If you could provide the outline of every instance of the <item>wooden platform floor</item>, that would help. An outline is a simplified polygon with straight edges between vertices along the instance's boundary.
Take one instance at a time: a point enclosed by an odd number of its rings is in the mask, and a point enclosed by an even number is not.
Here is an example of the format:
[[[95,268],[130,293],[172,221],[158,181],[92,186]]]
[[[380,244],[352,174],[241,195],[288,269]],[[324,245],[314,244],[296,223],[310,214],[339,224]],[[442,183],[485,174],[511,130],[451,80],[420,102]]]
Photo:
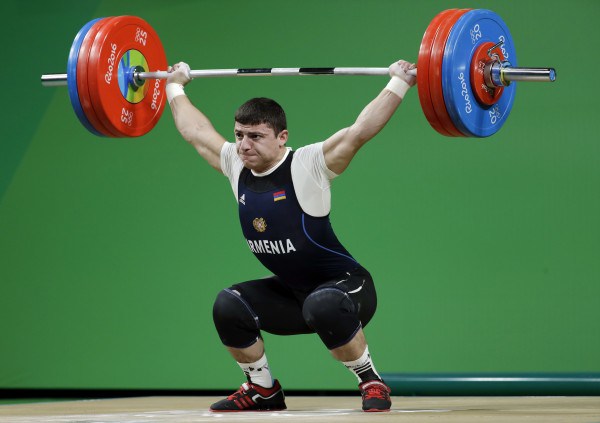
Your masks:
[[[169,422],[185,423],[190,422],[295,422],[310,423],[333,422],[401,422],[419,423],[423,422],[480,423],[519,422],[538,423],[600,423],[600,397],[394,397],[392,411],[384,413],[365,413],[360,410],[360,397],[292,397],[285,398],[289,409],[282,412],[259,412],[213,413],[208,411],[209,404],[221,398],[211,397],[147,397],[0,405],[0,422],[21,423],[64,423],[68,422],[87,423],[113,422],[128,423]]]

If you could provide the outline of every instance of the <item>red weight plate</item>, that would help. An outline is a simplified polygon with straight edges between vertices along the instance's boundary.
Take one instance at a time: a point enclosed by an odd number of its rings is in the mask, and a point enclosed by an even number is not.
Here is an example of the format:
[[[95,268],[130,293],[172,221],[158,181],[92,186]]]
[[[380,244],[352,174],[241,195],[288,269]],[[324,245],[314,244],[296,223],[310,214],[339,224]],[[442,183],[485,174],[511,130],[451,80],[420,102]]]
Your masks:
[[[77,88],[82,109],[91,125],[99,132],[108,137],[113,137],[115,136],[101,121],[96,114],[93,107],[91,98],[89,94],[88,73],[89,60],[91,47],[98,32],[112,18],[108,17],[96,22],[90,29],[86,35],[81,45],[77,62]]]
[[[429,74],[431,49],[437,35],[441,23],[445,21],[445,18],[459,9],[450,9],[441,12],[433,18],[425,32],[421,42],[417,64],[418,70],[417,83],[418,92],[422,110],[431,126],[439,133],[446,136],[451,136],[442,126],[437,117],[431,100]]]
[[[442,80],[442,65],[446,43],[452,28],[461,16],[472,9],[460,9],[447,16],[443,23],[439,27],[438,35],[434,41],[431,51],[429,70],[429,84],[431,98],[436,115],[443,128],[452,136],[461,137],[467,136],[457,129],[447,111],[443,95]]]
[[[118,136],[135,137],[146,134],[155,126],[163,112],[166,101],[165,88],[166,81],[158,79],[146,81],[142,88],[145,94],[139,99],[130,102],[126,97],[131,88],[126,79],[129,60],[132,51],[149,67],[145,70],[150,72],[167,69],[167,60],[162,44],[154,29],[143,19],[133,16],[120,16],[113,19],[99,30],[90,52],[90,58],[88,66],[89,74],[88,78],[90,93],[95,112],[109,130]]]
[[[503,92],[503,87],[490,88],[485,84],[484,69],[486,64],[493,60],[488,56],[488,50],[494,46],[495,42],[482,42],[476,49],[472,57],[471,62],[470,76],[472,89],[475,96],[480,103],[484,105],[490,106],[498,102]],[[505,59],[501,49],[497,48],[492,52],[498,55],[499,60],[503,61]]]

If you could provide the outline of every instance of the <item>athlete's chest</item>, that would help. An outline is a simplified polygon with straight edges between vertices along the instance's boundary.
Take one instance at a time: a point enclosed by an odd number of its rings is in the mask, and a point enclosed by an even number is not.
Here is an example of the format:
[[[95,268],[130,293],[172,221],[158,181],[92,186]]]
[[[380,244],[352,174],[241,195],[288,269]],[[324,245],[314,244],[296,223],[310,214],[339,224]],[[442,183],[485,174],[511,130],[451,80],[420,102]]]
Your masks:
[[[301,210],[296,199],[293,185],[290,180],[289,183],[276,186],[269,190],[264,192],[256,192],[246,187],[240,186],[238,203],[240,220],[245,233],[258,232],[265,236],[292,232],[296,230],[300,219]]]
[[[256,231],[266,236],[274,231],[281,233],[290,230],[292,221],[298,221],[292,217],[301,212],[295,193],[290,168],[293,154],[290,154],[282,164],[275,171],[268,175],[257,176],[247,169],[243,169],[240,175],[238,186],[238,203],[240,220],[245,233]]]

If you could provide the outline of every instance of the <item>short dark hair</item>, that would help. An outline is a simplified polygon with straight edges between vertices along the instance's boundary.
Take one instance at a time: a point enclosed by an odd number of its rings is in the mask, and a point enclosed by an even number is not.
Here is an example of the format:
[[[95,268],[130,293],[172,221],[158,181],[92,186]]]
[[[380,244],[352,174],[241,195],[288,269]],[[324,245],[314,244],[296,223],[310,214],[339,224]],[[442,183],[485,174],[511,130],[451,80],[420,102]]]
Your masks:
[[[258,125],[264,123],[273,129],[276,135],[287,128],[286,116],[282,107],[275,101],[268,98],[261,97],[250,99],[239,107],[235,114],[235,121],[245,125]]]

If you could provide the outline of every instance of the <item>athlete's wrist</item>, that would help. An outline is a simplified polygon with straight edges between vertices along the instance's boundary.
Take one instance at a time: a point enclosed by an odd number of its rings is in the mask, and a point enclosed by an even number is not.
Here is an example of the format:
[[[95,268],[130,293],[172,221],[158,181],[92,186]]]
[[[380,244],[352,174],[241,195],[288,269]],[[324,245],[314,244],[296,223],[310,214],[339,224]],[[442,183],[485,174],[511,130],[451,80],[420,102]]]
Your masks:
[[[408,83],[398,76],[393,76],[388,83],[385,88],[393,93],[402,99],[403,99],[407,92],[411,87]]]
[[[169,103],[170,104],[175,97],[182,95],[186,95],[182,84],[174,82],[171,82],[166,85],[166,91],[167,99]]]

